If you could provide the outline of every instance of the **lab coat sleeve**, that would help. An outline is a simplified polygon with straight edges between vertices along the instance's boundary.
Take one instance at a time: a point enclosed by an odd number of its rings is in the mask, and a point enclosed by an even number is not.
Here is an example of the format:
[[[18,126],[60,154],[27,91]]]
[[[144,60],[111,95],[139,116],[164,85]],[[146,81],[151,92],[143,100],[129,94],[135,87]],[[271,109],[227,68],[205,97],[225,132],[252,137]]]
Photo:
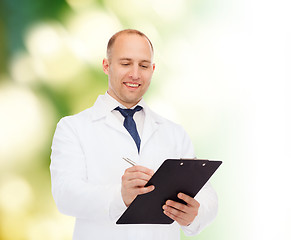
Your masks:
[[[198,214],[192,223],[188,226],[182,226],[182,229],[186,236],[192,236],[198,234],[215,219],[218,209],[218,200],[217,195],[215,191],[211,185],[209,181],[205,185],[198,193],[195,197],[195,200],[199,202],[200,206],[198,212]],[[182,155],[184,158],[188,158],[195,157],[192,143],[189,136],[185,133],[182,141],[183,143],[182,150],[183,148]]]
[[[116,211],[121,212],[124,207],[121,197],[116,193],[120,192],[120,185],[113,186],[107,185],[100,186],[95,184],[89,183],[87,180],[85,155],[84,155],[78,134],[72,120],[71,122],[69,117],[65,117],[58,123],[53,140],[52,147],[50,171],[51,170],[52,191],[53,197],[60,212],[64,214],[79,218],[101,220],[110,219],[110,215],[116,215]]]

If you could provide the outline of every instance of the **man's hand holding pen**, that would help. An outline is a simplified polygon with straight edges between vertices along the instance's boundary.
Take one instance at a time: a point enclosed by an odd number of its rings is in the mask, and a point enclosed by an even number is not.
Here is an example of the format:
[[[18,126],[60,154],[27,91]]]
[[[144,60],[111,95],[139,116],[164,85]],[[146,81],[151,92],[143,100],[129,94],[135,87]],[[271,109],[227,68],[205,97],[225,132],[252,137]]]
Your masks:
[[[136,197],[136,196],[140,194],[144,194],[150,192],[154,190],[154,186],[143,187],[145,186],[145,185],[153,175],[154,171],[145,167],[141,166],[134,166],[125,170],[125,172],[123,176],[122,177],[122,183],[121,192],[123,200],[126,206],[128,207],[131,203]]]

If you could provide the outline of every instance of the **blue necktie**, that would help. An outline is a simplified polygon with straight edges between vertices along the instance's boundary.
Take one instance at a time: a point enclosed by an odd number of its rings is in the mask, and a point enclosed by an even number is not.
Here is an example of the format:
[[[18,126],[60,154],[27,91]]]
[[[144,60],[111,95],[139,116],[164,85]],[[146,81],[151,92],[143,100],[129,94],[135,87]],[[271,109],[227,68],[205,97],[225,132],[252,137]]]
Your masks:
[[[142,108],[141,106],[137,106],[133,109],[123,109],[119,107],[116,107],[115,110],[117,110],[123,115],[125,119],[123,124],[134,140],[136,144],[139,153],[140,147],[140,143],[141,141],[138,133],[137,130],[135,122],[133,118],[134,113],[143,109]]]

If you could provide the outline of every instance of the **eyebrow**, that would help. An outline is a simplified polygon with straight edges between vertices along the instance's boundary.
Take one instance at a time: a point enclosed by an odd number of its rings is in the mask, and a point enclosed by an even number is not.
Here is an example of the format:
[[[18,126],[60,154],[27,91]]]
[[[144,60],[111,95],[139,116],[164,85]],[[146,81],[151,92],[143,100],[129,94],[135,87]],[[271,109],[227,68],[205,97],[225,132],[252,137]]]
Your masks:
[[[120,58],[119,61],[132,61],[132,59],[130,58]],[[143,60],[140,62],[144,62],[151,63],[151,61],[147,60]]]

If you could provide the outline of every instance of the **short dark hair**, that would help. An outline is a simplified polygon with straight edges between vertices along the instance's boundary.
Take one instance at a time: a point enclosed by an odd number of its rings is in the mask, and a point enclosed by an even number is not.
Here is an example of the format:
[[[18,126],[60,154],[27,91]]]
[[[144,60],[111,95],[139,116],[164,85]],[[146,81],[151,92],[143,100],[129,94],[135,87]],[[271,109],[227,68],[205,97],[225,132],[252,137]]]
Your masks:
[[[150,44],[152,51],[153,53],[154,51],[153,46],[151,42],[147,36],[143,33],[137,30],[133,29],[124,29],[126,30],[122,30],[116,33],[112,36],[108,42],[107,47],[107,58],[110,58],[110,55],[112,47],[115,41],[120,35],[125,34],[135,34],[146,38]]]

